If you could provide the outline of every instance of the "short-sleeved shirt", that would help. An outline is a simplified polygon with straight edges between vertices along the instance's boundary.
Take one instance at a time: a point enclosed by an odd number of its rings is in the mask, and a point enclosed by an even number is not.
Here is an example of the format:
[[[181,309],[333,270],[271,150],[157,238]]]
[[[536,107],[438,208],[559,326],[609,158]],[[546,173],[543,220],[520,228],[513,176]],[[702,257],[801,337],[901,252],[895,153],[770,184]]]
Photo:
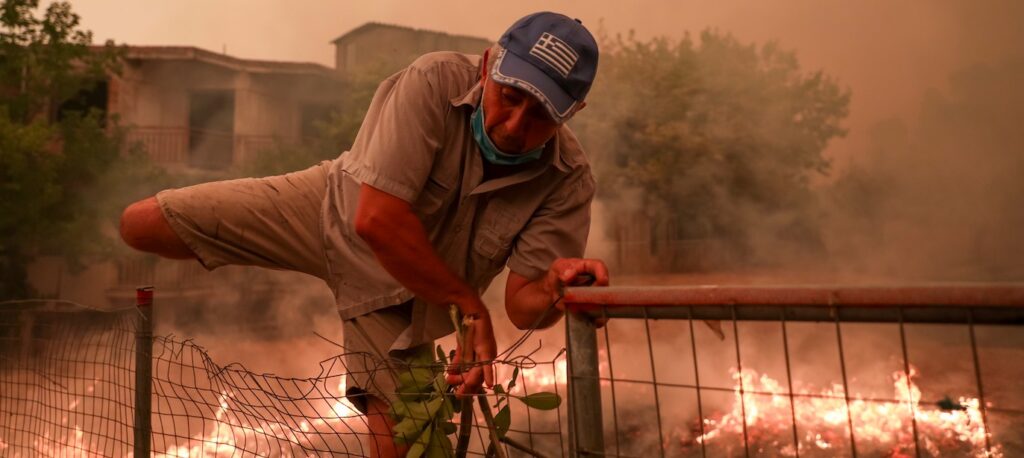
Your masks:
[[[328,276],[342,318],[352,318],[414,299],[414,295],[384,270],[367,244],[355,233],[354,224],[360,185],[364,183],[408,202],[423,224],[430,241],[448,267],[482,293],[506,264],[512,271],[532,280],[541,277],[557,257],[582,257],[586,243],[595,184],[587,158],[570,128],[564,124],[545,146],[541,158],[513,175],[483,181],[483,159],[471,132],[470,117],[481,99],[480,57],[448,52],[425,54],[403,70],[385,80],[377,90],[351,150],[341,155],[330,168],[323,217]],[[407,348],[451,333],[446,307],[431,306],[416,299],[411,326],[394,342],[393,349]]]

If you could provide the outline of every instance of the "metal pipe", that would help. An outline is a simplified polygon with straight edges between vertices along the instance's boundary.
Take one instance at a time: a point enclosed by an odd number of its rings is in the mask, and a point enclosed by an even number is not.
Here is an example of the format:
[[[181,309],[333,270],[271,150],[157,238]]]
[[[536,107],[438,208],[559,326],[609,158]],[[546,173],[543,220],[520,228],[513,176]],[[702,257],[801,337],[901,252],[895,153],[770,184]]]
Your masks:
[[[568,386],[569,404],[570,456],[574,457],[588,455],[604,455],[603,426],[598,361],[596,328],[589,317],[575,313],[568,313],[566,317],[566,339],[568,347],[568,371],[570,378]]]
[[[565,289],[565,302],[579,304],[638,305],[720,305],[725,304],[748,305],[830,305],[834,304],[855,305],[974,305],[1024,307],[1024,283],[1001,283],[989,284],[973,283],[896,286],[851,286],[829,285],[764,286],[707,285],[697,286],[643,287],[571,287]]]
[[[901,319],[906,323],[966,323],[969,311],[977,324],[1024,324],[1024,284],[1003,285],[953,285],[886,287],[797,286],[700,286],[636,288],[632,287],[568,288],[564,299],[570,309],[595,317],[629,318],[726,320],[734,318],[729,306],[736,306],[736,320],[779,321],[782,306],[786,321],[830,321],[899,323]],[[680,306],[692,305],[692,313]]]
[[[133,455],[137,458],[150,457],[152,385],[152,358],[153,336],[152,315],[153,287],[139,287],[136,293],[136,304],[140,314],[139,323],[136,332],[135,365],[135,398]]]

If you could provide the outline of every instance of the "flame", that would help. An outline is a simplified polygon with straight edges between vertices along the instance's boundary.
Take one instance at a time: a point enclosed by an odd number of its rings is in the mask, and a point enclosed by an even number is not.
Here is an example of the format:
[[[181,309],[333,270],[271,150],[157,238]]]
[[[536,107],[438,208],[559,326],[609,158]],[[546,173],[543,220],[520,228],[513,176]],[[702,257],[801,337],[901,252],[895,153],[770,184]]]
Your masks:
[[[799,391],[792,410],[787,390],[775,379],[748,369],[740,371],[730,370],[735,381],[733,408],[718,419],[703,419],[704,434],[697,437],[697,443],[725,442],[742,446],[745,422],[747,439],[761,443],[768,442],[783,454],[792,456],[796,454],[792,442],[792,427],[795,415],[801,450],[810,449],[827,450],[848,448],[851,422],[859,453],[862,448],[888,450],[888,456],[906,456],[915,452],[915,426],[921,453],[939,456],[952,450],[968,450],[976,457],[1002,457],[1001,448],[995,444],[986,452],[986,440],[991,440],[991,434],[984,425],[980,403],[977,398],[959,397],[958,404],[947,410],[921,404],[921,391],[912,379],[919,374],[914,367],[907,373],[899,371],[892,374],[894,395],[892,402],[870,400],[851,395],[848,408],[843,385],[834,383],[831,388],[814,393],[807,390]]]
[[[365,423],[356,417],[362,416],[347,399],[325,400],[320,413],[310,420],[300,419],[295,425],[271,421],[263,421],[254,425],[251,418],[243,418],[232,411],[231,406],[235,394],[224,390],[218,397],[213,421],[209,429],[152,455],[157,458],[207,458],[246,455],[290,457],[292,453],[286,449],[290,444],[308,447],[314,437],[326,434],[334,437],[339,431],[353,433],[357,436],[367,431]],[[91,434],[86,434],[80,425],[60,428],[67,433],[54,436],[50,430],[45,431],[42,437],[33,442],[32,456],[42,456],[68,458],[106,458],[98,445],[90,441]],[[75,410],[81,406],[82,400],[76,397],[68,405],[68,410]],[[10,447],[9,443],[0,438],[0,455]],[[345,393],[345,385],[343,377],[338,386],[340,392]],[[344,423],[346,427],[339,429],[337,423]],[[94,389],[91,385],[85,390],[91,393]],[[130,449],[124,458],[133,456]],[[68,423],[65,415],[63,423]]]
[[[721,415],[702,419],[703,434],[680,433],[681,428],[661,445],[668,448],[679,437],[677,446],[693,447],[695,443],[730,449],[743,447],[745,423],[747,439],[760,447],[770,447],[785,456],[814,452],[840,455],[848,453],[851,422],[859,453],[899,457],[910,456],[915,452],[915,425],[921,455],[941,456],[951,454],[985,457],[1003,457],[1002,446],[993,443],[988,451],[985,444],[993,440],[983,421],[980,401],[976,398],[964,397],[945,401],[945,410],[922,402],[922,392],[913,379],[919,375],[915,367],[908,372],[898,371],[892,374],[893,398],[886,401],[866,400],[857,393],[847,401],[842,384],[834,383],[829,388],[817,390],[797,390],[792,411],[787,387],[775,379],[750,369],[732,370],[734,399],[730,409]],[[225,390],[218,397],[213,421],[207,430],[153,455],[160,458],[183,458],[233,456],[244,452],[261,456],[291,456],[289,444],[308,447],[317,435],[336,433],[341,422],[352,432],[365,431],[366,427],[358,412],[347,399],[326,399],[316,409],[321,415],[286,423],[265,421],[253,424],[232,410],[234,394]],[[53,437],[49,430],[33,444],[35,454],[41,456],[79,457],[103,456],[78,424],[63,428],[67,435]],[[520,371],[523,382],[512,391],[520,391],[527,382],[532,390],[549,390],[559,384],[565,386],[568,378],[566,360],[560,359],[552,366],[544,365]],[[68,410],[80,409],[83,401],[75,399],[68,404]],[[795,416],[799,438],[794,447],[792,428]],[[11,445],[0,438],[0,455]],[[343,378],[337,391],[345,393]]]
[[[331,406],[331,416],[328,417],[327,421],[336,422],[346,418],[358,417],[362,414],[356,409],[346,397],[342,397]],[[341,377],[338,387],[338,393],[346,393],[345,377]],[[318,419],[313,421],[315,423],[322,424],[321,420]]]
[[[565,359],[560,359],[554,363],[554,370],[549,369],[550,366],[542,365],[522,370],[521,373],[522,380],[529,386],[531,391],[550,391],[557,385],[565,386],[568,380],[567,371],[567,363]],[[511,390],[512,393],[519,393],[522,389],[522,382]],[[508,367],[504,369],[511,371]],[[511,376],[510,372],[507,377]]]
[[[91,451],[96,448],[89,445],[84,438],[84,433],[79,426],[75,426],[72,434],[59,441],[54,441],[50,440],[49,432],[44,433],[43,441],[38,439],[34,441],[34,450],[39,456],[43,456],[67,458],[103,458],[103,454],[93,451]]]
[[[282,443],[308,446],[311,442],[310,437],[326,432],[335,432],[334,428],[329,427],[328,423],[345,422],[351,432],[362,429],[363,422],[349,422],[345,419],[355,418],[361,415],[348,400],[343,398],[331,404],[323,418],[316,418],[311,422],[304,420],[298,422],[297,427],[277,422],[262,422],[257,426],[251,426],[243,419],[237,418],[230,409],[229,402],[234,396],[231,392],[222,392],[219,398],[219,407],[215,413],[215,421],[208,432],[196,436],[185,445],[170,446],[165,453],[155,455],[156,458],[179,458],[235,456],[244,453],[251,454],[253,445],[257,456],[279,455],[287,457],[292,456],[287,450],[271,450],[275,443]],[[246,445],[245,451],[236,447],[236,440]],[[345,388],[344,378],[339,384],[339,391],[343,393]],[[271,436],[279,441],[270,441]]]

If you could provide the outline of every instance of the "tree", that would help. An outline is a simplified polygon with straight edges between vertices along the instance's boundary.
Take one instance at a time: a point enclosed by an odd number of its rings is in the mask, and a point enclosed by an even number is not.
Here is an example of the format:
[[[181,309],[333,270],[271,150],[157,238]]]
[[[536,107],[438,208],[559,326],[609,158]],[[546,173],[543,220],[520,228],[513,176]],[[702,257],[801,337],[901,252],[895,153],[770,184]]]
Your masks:
[[[814,197],[809,188],[809,177],[829,169],[823,151],[830,140],[845,134],[840,124],[848,113],[849,93],[822,72],[803,73],[794,54],[771,43],[762,46],[744,45],[728,34],[705,30],[695,42],[689,35],[677,41],[659,37],[645,42],[632,37],[603,38],[599,76],[585,110],[573,124],[595,160],[602,198],[616,212],[627,208],[648,214],[657,223],[673,228],[666,236],[678,239],[719,238],[750,260],[762,258],[757,240],[764,238],[814,242]],[[635,190],[633,199],[623,198],[626,189]]]
[[[124,151],[120,129],[100,111],[61,110],[69,100],[107,78],[108,72],[116,72],[121,51],[111,43],[98,47],[91,46],[92,34],[79,29],[79,18],[65,1],[52,3],[37,17],[39,0],[5,0],[0,7],[0,108],[0,285],[0,298],[23,297],[30,294],[26,277],[27,264],[38,254],[59,254],[73,261],[85,255],[109,252],[112,248],[113,223],[120,207],[144,191],[126,192],[124,187],[144,183],[158,186],[160,172],[148,164],[139,152]]]

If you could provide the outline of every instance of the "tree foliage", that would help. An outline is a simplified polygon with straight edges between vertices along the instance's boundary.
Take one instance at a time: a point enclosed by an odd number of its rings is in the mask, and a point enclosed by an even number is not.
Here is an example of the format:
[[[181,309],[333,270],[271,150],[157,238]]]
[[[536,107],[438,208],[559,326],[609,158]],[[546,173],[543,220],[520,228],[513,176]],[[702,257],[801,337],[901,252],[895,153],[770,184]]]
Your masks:
[[[814,238],[807,228],[812,226],[814,197],[808,186],[810,176],[829,169],[823,151],[830,140],[845,134],[840,122],[848,115],[849,93],[822,72],[803,72],[795,55],[772,42],[761,46],[743,44],[728,34],[705,30],[696,41],[689,36],[677,41],[661,38],[641,41],[632,36],[603,39],[599,76],[585,110],[574,125],[597,164],[602,199],[616,212],[625,209],[642,211],[658,223],[672,223],[672,238],[723,238],[741,251],[750,251],[752,240],[768,231],[778,237]]]
[[[4,96],[0,104],[7,109],[9,117],[16,122],[25,123],[52,115],[57,106],[105,77],[106,73],[117,69],[119,49],[110,42],[101,47],[92,48],[92,33],[79,28],[80,17],[72,11],[69,2],[52,2],[38,18],[36,12],[39,7],[39,0],[4,0],[0,8],[0,67],[1,86]]]
[[[33,257],[42,254],[59,254],[73,261],[85,255],[109,252],[112,248],[113,223],[120,207],[141,191],[129,192],[141,183],[156,184],[162,174],[147,163],[141,154],[123,150],[121,130],[100,111],[58,111],[62,104],[106,78],[107,74],[117,70],[120,50],[110,43],[100,47],[91,46],[92,34],[79,28],[79,18],[65,1],[52,3],[40,14],[38,0],[5,0],[0,7],[0,117],[0,289],[0,297],[22,297],[30,293],[26,284],[26,266]]]

